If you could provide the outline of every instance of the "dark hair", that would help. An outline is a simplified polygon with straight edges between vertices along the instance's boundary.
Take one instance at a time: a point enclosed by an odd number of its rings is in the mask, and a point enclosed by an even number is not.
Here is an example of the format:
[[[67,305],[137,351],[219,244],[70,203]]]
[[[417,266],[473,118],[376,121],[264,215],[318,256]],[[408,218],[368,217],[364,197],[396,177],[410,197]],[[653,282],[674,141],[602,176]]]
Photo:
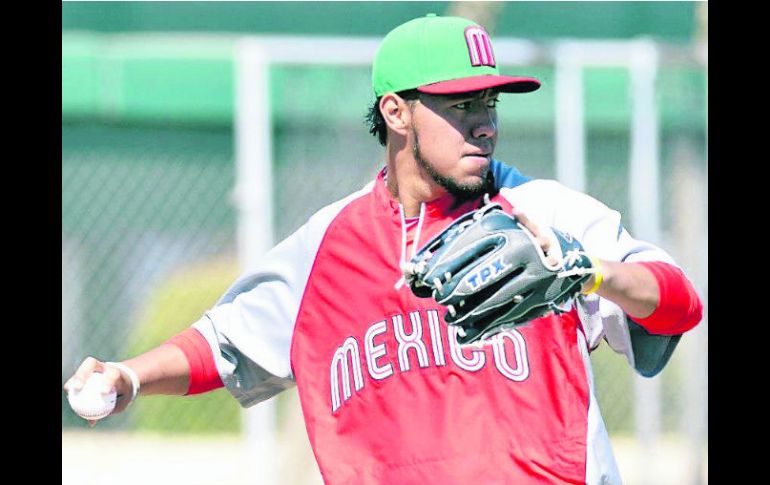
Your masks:
[[[387,127],[379,107],[381,97],[378,97],[369,109],[365,119],[369,133],[376,137],[381,145],[385,147],[387,140]],[[418,99],[421,93],[415,89],[401,91],[396,93],[398,96],[407,101],[414,101]]]

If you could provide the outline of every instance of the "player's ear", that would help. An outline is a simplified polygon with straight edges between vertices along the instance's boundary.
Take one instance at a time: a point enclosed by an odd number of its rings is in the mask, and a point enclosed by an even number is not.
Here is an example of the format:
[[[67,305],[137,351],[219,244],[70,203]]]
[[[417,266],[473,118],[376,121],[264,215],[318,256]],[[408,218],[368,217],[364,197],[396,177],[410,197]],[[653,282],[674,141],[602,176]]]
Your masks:
[[[386,93],[381,98],[379,104],[379,109],[388,128],[392,131],[399,135],[406,136],[409,127],[411,123],[412,112],[406,100],[394,93]]]

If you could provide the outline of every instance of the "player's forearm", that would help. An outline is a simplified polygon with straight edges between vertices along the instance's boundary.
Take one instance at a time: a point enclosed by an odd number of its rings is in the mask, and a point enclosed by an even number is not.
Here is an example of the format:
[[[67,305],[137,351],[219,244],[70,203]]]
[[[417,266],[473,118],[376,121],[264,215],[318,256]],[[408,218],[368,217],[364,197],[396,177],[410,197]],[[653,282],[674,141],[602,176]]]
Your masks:
[[[681,334],[691,329],[701,321],[703,313],[703,306],[701,300],[692,284],[681,270],[675,266],[661,262],[645,262],[625,263],[601,261],[603,280],[597,291],[599,295],[618,304],[632,319],[653,334],[666,335]],[[592,288],[596,278],[592,276],[583,289]]]
[[[620,306],[629,317],[642,319],[648,317],[655,311],[659,303],[659,292],[658,283],[653,273],[642,265],[636,264],[600,260],[601,270],[603,275],[603,279],[596,293]],[[587,290],[593,287],[595,282],[595,276],[592,276],[586,283],[583,288]]]
[[[129,360],[122,362],[136,372],[140,382],[140,394],[145,395],[159,394],[174,395],[184,395],[188,390],[190,373],[188,361],[181,349],[174,345],[164,344],[156,348]]]
[[[145,353],[122,362],[104,362],[92,357],[87,357],[64,385],[71,403],[76,400],[73,409],[93,425],[99,417],[91,419],[94,415],[93,403],[98,406],[113,405],[108,411],[112,415],[124,411],[138,394],[149,395],[155,394],[176,395],[186,395],[206,392],[223,386],[216,367],[212,352],[205,338],[194,329],[189,328],[157,347]],[[101,374],[99,383],[89,386],[86,398],[79,398],[81,392],[97,373]],[[112,403],[107,403],[104,398],[94,393],[107,394],[112,388],[116,393]],[[99,414],[104,410],[99,407]],[[101,386],[97,390],[94,385]]]

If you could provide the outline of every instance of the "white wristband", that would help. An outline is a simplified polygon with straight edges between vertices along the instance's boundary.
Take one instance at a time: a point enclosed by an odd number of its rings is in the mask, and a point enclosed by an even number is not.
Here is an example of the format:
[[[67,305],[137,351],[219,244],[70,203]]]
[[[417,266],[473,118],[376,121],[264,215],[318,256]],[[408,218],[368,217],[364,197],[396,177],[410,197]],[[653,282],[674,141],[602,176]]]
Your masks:
[[[129,378],[131,382],[132,386],[132,394],[128,404],[134,401],[139,392],[140,388],[140,382],[138,377],[135,371],[126,365],[121,363],[115,362],[105,362],[105,364],[113,367],[125,373]]]

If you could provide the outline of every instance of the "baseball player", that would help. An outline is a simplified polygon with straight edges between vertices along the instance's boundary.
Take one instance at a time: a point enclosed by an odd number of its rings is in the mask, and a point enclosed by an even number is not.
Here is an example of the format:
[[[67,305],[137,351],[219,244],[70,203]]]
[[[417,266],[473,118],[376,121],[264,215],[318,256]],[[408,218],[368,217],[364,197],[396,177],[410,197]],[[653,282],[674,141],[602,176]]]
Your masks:
[[[161,346],[124,362],[107,364],[89,356],[64,386],[78,389],[93,371],[102,371],[119,392],[115,414],[124,410],[138,394],[193,395],[224,386],[246,408],[293,386],[297,386],[310,443],[326,484],[613,484],[621,482],[594,391],[589,354],[604,339],[642,375],[653,376],[663,368],[681,335],[700,322],[703,306],[690,281],[663,249],[633,238],[623,226],[620,214],[595,199],[550,180],[535,180],[493,158],[497,135],[496,103],[503,93],[531,93],[541,86],[536,78],[500,74],[490,38],[482,27],[464,18],[430,15],[401,24],[385,37],[374,58],[372,79],[376,101],[370,111],[371,132],[385,148],[386,163],[374,180],[356,192],[319,210],[299,229],[274,247],[256,269],[240,277],[199,321]],[[416,251],[455,219],[488,203],[497,203],[526,227],[545,254],[551,252],[544,228],[553,227],[572,235],[591,256],[595,270],[581,287],[581,302],[563,313],[547,315],[473,345],[459,345],[457,327],[445,324],[447,309],[430,298],[417,298],[404,282],[404,269]]]

